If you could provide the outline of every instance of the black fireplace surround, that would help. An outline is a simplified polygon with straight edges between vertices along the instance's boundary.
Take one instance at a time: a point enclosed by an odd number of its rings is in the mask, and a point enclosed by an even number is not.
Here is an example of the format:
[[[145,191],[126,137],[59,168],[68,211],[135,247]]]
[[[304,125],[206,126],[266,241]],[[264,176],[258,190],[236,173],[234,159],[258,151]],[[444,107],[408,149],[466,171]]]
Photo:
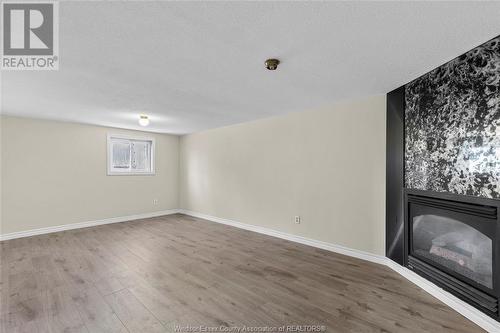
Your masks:
[[[427,279],[500,322],[499,304],[500,300],[500,68],[500,36],[489,41],[403,86],[387,94],[386,162],[386,256]]]
[[[418,190],[406,189],[405,194],[406,215],[405,222],[405,266],[431,281],[494,318],[499,319],[500,282],[500,266],[497,261],[500,256],[500,200],[472,197]]]

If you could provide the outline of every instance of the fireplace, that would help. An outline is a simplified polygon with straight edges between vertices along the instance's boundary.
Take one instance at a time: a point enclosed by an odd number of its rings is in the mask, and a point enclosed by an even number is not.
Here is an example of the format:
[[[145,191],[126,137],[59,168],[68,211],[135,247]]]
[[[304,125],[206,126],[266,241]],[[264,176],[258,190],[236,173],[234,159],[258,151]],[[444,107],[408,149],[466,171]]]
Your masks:
[[[499,248],[500,244],[500,225],[499,220],[500,204],[498,200],[416,190],[406,190],[405,198],[406,206],[406,215],[405,228],[406,232],[405,261],[407,267],[444,288],[458,297],[498,320],[499,320],[500,278]]]

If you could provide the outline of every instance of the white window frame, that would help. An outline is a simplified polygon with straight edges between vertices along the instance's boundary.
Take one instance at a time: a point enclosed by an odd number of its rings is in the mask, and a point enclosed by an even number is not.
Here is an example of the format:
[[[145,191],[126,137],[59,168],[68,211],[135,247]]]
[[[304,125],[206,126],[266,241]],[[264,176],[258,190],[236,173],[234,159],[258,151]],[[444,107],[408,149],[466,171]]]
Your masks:
[[[151,137],[140,137],[122,134],[107,134],[107,175],[111,176],[115,176],[119,175],[123,176],[138,175],[155,175],[155,139]],[[151,153],[150,162],[151,164],[150,171],[140,172],[142,171],[124,171],[118,172],[112,170],[112,149],[113,151],[112,143],[112,139],[132,140],[145,141],[151,141]]]

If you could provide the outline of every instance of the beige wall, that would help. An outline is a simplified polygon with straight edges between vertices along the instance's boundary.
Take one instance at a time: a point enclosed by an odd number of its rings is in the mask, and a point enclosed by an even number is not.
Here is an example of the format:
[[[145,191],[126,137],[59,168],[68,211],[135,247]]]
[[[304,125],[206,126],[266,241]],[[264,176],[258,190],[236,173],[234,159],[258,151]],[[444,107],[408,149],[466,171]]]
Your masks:
[[[344,103],[328,109],[298,113],[211,130],[181,137],[180,144],[180,200],[181,208],[214,216],[269,228],[276,230],[379,254],[384,254],[385,166],[385,96],[376,96],[348,103]],[[293,219],[296,214],[302,217],[302,224],[294,224]]]
[[[80,222],[180,208],[285,232],[379,254],[384,254],[385,162],[385,96],[377,96],[338,105],[332,108],[291,114],[207,131],[181,137],[86,125],[2,116],[0,122],[2,192],[0,234]],[[153,136],[156,140],[156,176],[106,176],[106,139],[108,133],[128,133],[139,136]],[[302,224],[295,224],[292,220],[295,215],[302,216]],[[153,205],[153,199],[159,199],[158,205]]]
[[[131,215],[178,208],[178,137],[176,136],[129,131],[103,127],[11,117],[1,117],[2,185],[2,213],[1,234],[86,221]],[[156,140],[156,176],[107,176],[106,154],[108,133],[128,133],[138,136],[153,136]],[[153,199],[158,199],[158,204],[153,206]]]
[[[3,118],[0,114],[0,234],[2,234],[3,216],[3,184],[2,167],[3,163],[2,162],[3,158],[2,147],[2,136],[3,138],[2,131]],[[1,94],[1,86],[0,88],[0,96]],[[1,84],[1,79],[0,81],[0,86]],[[1,104],[1,99],[0,101],[0,106]]]

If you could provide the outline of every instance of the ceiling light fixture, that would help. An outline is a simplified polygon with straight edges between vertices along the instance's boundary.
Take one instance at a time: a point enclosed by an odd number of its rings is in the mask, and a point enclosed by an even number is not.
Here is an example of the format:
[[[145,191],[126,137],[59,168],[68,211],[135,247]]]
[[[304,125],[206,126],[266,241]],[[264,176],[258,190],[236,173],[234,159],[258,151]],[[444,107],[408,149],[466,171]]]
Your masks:
[[[150,122],[148,116],[144,115],[140,115],[139,119],[139,123],[140,125],[146,127],[144,126],[148,126]]]
[[[268,59],[265,61],[265,65],[268,70],[276,70],[280,62],[278,59]]]

